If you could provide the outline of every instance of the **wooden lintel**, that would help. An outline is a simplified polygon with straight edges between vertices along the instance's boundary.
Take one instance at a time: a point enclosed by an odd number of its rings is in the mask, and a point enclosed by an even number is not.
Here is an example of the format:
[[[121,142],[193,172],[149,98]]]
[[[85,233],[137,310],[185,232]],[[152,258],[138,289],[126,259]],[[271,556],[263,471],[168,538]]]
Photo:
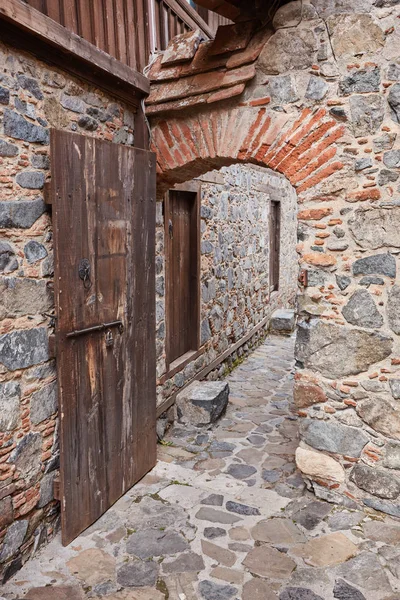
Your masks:
[[[79,74],[79,69],[76,65],[78,61],[83,69],[83,75],[86,79],[88,70],[97,74],[97,85],[101,86],[101,76],[105,77],[106,81],[113,81],[116,95],[118,95],[119,88],[126,90],[131,90],[131,96],[137,94],[141,97],[148,95],[150,88],[148,79],[137,71],[119,61],[32,7],[21,0],[0,0],[0,21],[6,22],[47,45],[47,60],[60,66],[65,69]],[[62,58],[49,50],[49,45],[61,54]],[[30,52],[36,53],[35,44],[31,44]],[[3,30],[0,35],[3,39]]]

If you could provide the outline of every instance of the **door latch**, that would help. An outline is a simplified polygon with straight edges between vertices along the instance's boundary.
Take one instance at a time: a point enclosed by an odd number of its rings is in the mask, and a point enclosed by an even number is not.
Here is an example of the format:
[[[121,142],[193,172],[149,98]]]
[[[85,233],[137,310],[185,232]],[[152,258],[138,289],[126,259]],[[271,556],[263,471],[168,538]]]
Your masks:
[[[110,329],[108,329],[105,334],[105,343],[107,348],[112,347],[114,344],[114,340],[112,332]]]
[[[170,240],[171,239],[173,238],[173,224],[171,218],[169,221],[168,228]]]
[[[108,334],[109,329],[117,326],[120,333],[123,333],[123,325],[122,321],[118,320],[113,322],[105,323],[97,325],[83,329],[73,331],[66,334],[66,337],[69,338],[77,337],[83,335],[92,333],[98,331],[102,331],[107,330]],[[110,330],[111,337],[112,339],[112,334]],[[107,333],[105,337],[107,338]]]

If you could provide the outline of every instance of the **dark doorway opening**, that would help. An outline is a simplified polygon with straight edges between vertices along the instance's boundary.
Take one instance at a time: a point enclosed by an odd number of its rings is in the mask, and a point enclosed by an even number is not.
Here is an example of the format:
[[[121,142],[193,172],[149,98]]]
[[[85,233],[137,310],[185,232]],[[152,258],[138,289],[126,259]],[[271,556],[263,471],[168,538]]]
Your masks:
[[[279,283],[280,267],[279,263],[280,255],[280,232],[281,210],[281,206],[279,201],[271,201],[270,214],[270,292],[278,291],[279,287]]]

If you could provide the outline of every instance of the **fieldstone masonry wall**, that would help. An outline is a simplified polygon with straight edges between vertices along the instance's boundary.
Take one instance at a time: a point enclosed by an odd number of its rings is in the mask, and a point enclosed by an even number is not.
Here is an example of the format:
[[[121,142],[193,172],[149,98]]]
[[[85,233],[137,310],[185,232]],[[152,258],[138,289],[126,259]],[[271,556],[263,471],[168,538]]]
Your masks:
[[[162,402],[189,382],[205,367],[248,333],[260,322],[277,308],[283,306],[294,306],[297,286],[296,234],[297,222],[297,198],[293,188],[285,178],[266,169],[248,165],[236,165],[208,173],[200,177],[201,187],[201,342],[204,353],[158,387],[158,404]],[[160,202],[158,208],[157,247],[157,334],[158,378],[166,373],[165,354],[164,236],[164,221]],[[281,235],[280,258],[283,267],[280,272],[279,291],[269,294],[270,200],[281,202]],[[210,377],[222,376],[227,369],[227,364],[223,364]],[[263,331],[268,329],[268,321]]]
[[[159,189],[229,163],[246,162],[266,166],[285,175],[298,192],[298,261],[303,282],[298,299],[299,322],[296,348],[297,370],[294,402],[303,424],[298,464],[317,496],[341,503],[357,501],[400,518],[400,291],[399,268],[400,236],[400,0],[308,0],[291,2],[279,9],[273,21],[274,28],[257,31],[252,41],[241,40],[241,51],[224,58],[218,49],[201,45],[189,63],[164,70],[157,62],[151,74],[153,88],[150,98],[153,132],[153,146],[158,155]],[[230,67],[252,63],[252,69],[242,67],[242,84],[233,88]],[[224,71],[224,77],[205,78],[206,71]]]
[[[49,172],[49,127],[69,130],[120,143],[134,144],[133,114],[110,97],[54,68],[50,68],[30,56],[0,44],[0,300],[0,580],[8,578],[37,547],[52,533],[58,514],[57,504],[53,499],[53,480],[58,468],[57,402],[55,365],[49,354],[48,334],[52,332],[53,296],[53,256],[51,219],[43,200],[43,187]]]

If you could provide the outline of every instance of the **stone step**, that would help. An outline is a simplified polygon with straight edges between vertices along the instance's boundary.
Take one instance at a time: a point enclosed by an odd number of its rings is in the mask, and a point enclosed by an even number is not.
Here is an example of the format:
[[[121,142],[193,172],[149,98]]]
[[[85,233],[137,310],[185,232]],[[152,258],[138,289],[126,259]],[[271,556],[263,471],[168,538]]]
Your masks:
[[[294,309],[278,309],[272,314],[270,322],[270,332],[277,334],[288,334],[293,332],[295,326],[296,318]]]
[[[180,423],[189,424],[196,426],[205,426],[215,422],[224,412],[228,403],[229,397],[229,387],[227,383],[223,381],[195,381],[179,393],[176,398],[176,404],[177,416]]]

